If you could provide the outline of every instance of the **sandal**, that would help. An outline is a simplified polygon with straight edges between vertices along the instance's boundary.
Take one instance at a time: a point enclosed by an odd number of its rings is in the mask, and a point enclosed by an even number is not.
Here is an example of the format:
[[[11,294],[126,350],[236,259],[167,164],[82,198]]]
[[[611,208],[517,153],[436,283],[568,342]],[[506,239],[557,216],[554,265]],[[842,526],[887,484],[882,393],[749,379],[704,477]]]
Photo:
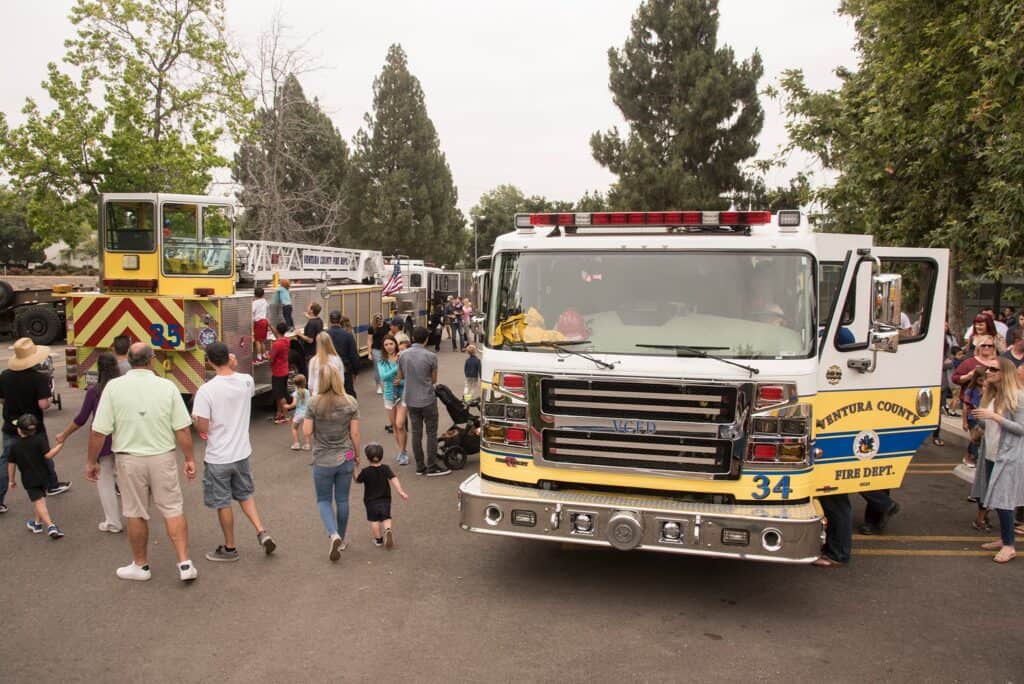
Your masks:
[[[999,550],[1004,547],[1000,539],[995,541],[987,542],[980,545],[980,548],[987,550]]]
[[[1024,536],[1024,524],[1019,523],[1014,526],[1014,530],[1015,534]]]
[[[940,447],[946,446],[945,445],[944,441],[940,438],[936,438],[932,438],[933,445]]]
[[[1003,546],[1000,550],[993,558],[993,561],[1000,564],[1006,563],[1014,559],[1016,556],[1015,550],[1011,547],[1007,547]]]
[[[811,563],[815,567],[834,568],[843,567],[845,564],[825,556],[822,556]]]
[[[993,528],[991,524],[987,521],[981,522],[977,521],[973,521],[971,525],[974,530],[981,532],[991,532]]]

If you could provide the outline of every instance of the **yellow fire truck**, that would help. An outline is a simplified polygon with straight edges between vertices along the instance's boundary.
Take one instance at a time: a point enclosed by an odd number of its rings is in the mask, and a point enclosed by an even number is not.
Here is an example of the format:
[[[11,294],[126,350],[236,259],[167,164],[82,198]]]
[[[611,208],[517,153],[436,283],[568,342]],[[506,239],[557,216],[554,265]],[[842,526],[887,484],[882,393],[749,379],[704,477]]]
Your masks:
[[[111,348],[115,337],[125,335],[133,341],[149,341],[155,352],[154,371],[174,382],[183,394],[193,394],[208,376],[203,350],[214,341],[226,342],[238,359],[239,371],[254,374],[258,392],[270,389],[269,364],[253,364],[252,291],[236,291],[237,270],[234,227],[235,209],[231,199],[209,196],[145,193],[102,194],[99,203],[100,282],[98,291],[68,294],[66,360],[68,385],[84,387],[95,374],[98,354]],[[324,312],[339,310],[352,319],[361,340],[360,328],[382,309],[380,285],[323,285],[295,289],[292,293],[297,317],[311,300],[320,302]]]
[[[913,454],[937,425],[948,251],[881,247],[868,235],[828,235],[811,231],[798,212],[696,212],[569,213],[516,215],[516,232],[497,238],[487,287],[480,468],[459,487],[462,528],[478,533],[601,546],[785,562],[809,562],[819,557],[825,529],[820,496],[899,487]]]

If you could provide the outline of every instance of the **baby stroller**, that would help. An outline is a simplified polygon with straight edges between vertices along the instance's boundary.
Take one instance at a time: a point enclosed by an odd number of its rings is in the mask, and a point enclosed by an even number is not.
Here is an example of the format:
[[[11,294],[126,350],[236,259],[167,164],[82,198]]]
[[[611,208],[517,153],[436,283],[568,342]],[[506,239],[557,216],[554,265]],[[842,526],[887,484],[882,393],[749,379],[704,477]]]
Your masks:
[[[479,400],[473,400],[467,404],[456,396],[447,386],[440,384],[435,387],[436,396],[444,405],[454,424],[438,438],[438,451],[449,469],[460,469],[464,467],[468,456],[479,453],[480,445],[481,420],[478,410],[475,414],[470,409],[479,407]]]

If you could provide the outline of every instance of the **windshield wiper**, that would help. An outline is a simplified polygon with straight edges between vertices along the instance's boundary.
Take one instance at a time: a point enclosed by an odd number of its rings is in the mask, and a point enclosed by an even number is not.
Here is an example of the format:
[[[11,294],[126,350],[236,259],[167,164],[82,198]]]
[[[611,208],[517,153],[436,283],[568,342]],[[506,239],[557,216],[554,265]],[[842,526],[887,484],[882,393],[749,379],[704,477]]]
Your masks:
[[[523,347],[543,347],[552,349],[559,353],[563,353],[578,356],[594,363],[598,366],[612,371],[615,367],[614,363],[610,363],[594,357],[586,353],[566,348],[566,347],[581,344],[589,343],[591,340],[558,340],[556,341],[542,341],[523,343]]]
[[[705,350],[711,349],[715,350],[728,349],[728,347],[696,346],[676,345],[665,345],[637,344],[636,347],[640,348],[663,349],[670,349],[675,351],[677,356],[682,356],[686,355],[704,358],[709,358],[734,366],[747,370],[751,375],[759,374],[759,369],[754,367],[738,363],[716,355],[707,353]]]

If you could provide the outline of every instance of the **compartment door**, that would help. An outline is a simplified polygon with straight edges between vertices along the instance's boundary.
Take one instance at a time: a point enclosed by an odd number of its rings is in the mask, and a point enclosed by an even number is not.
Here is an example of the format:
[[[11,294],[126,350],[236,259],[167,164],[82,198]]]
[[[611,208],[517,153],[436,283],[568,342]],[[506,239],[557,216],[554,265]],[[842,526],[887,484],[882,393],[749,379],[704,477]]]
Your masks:
[[[852,247],[842,261],[842,279],[830,310],[820,314],[828,317],[820,339],[817,397],[814,402],[815,444],[822,452],[815,465],[815,495],[856,492],[899,487],[913,455],[939,423],[940,386],[947,288],[948,250],[938,249],[872,247],[869,254],[881,260],[882,272],[902,275],[902,311],[897,352],[872,352],[869,345],[873,291],[873,260]]]

